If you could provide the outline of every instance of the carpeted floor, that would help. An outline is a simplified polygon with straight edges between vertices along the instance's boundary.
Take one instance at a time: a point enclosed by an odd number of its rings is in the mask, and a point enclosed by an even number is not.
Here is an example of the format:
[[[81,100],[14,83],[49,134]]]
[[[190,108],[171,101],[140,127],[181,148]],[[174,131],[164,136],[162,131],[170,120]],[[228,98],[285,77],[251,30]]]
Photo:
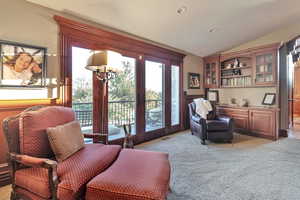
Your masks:
[[[169,153],[172,167],[172,176],[171,187],[173,191],[168,197],[168,200],[300,200],[300,140],[290,139],[286,138],[275,142],[258,138],[241,135],[235,135],[234,144],[209,144],[205,146],[201,145],[199,139],[189,134],[179,134],[163,140],[147,143],[138,147],[144,149],[156,151],[163,151]]]
[[[300,140],[286,138],[275,142],[263,139],[236,134],[234,140],[233,144],[218,144],[210,143],[205,146],[201,145],[198,138],[189,134],[189,132],[183,132],[178,134],[166,137],[137,146],[138,149],[169,152],[172,169],[172,174],[171,187],[173,192],[168,196],[168,200],[300,200]],[[10,186],[0,188],[0,200],[7,200],[9,196]]]

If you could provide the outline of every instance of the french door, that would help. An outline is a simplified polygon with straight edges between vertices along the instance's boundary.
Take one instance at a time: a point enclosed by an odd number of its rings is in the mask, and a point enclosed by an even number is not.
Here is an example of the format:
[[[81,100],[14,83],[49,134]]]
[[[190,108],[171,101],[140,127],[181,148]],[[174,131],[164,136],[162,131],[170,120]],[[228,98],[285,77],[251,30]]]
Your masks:
[[[72,106],[76,113],[77,117],[81,124],[83,132],[101,132],[102,123],[104,122],[104,129],[108,132],[110,143],[121,143],[125,135],[123,128],[123,124],[130,124],[132,132],[137,142],[141,142],[156,138],[180,130],[181,114],[181,75],[182,71],[180,64],[172,63],[166,60],[150,57],[144,57],[134,54],[126,53],[122,52],[123,57],[122,64],[122,69],[115,79],[108,81],[108,87],[104,88],[100,81],[95,78],[92,73],[84,68],[87,59],[91,50],[77,47],[72,47],[72,89],[73,93],[72,98]],[[102,107],[107,108],[107,112],[102,117],[101,112]],[[103,89],[107,90],[104,100],[98,97],[102,96]],[[106,120],[102,121],[103,117]]]

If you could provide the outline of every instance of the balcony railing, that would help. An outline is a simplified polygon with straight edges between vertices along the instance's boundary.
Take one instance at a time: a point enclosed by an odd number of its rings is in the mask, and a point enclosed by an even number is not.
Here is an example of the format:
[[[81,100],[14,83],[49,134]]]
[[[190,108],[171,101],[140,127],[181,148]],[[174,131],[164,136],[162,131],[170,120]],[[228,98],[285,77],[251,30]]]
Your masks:
[[[108,104],[109,120],[109,124],[113,124],[115,126],[121,126],[128,123],[135,124],[136,105],[136,101],[129,101],[123,100],[121,101],[109,101]],[[73,103],[72,106],[73,110],[75,111],[77,120],[79,120],[82,127],[87,127],[92,126],[92,120],[93,112],[92,114],[93,107],[92,102],[86,102],[84,103]],[[162,109],[158,109],[162,107],[162,100],[146,100],[146,121],[152,120],[155,122],[156,119],[152,119],[154,115],[159,117],[163,115],[162,114]],[[152,114],[155,112],[155,115]]]

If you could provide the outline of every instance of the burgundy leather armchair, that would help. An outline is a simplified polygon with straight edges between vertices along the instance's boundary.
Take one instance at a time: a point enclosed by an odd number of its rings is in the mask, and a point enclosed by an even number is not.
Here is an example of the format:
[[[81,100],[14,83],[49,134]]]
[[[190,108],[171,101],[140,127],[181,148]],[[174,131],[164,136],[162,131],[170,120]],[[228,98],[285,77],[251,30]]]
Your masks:
[[[233,119],[225,116],[217,116],[216,113],[215,106],[213,105],[212,104],[213,110],[208,114],[207,119],[202,118],[201,116],[196,113],[196,104],[193,102],[188,105],[189,107],[189,113],[190,121],[191,133],[201,138],[201,144],[205,145],[205,140],[231,142],[233,138],[233,128],[234,124]]]

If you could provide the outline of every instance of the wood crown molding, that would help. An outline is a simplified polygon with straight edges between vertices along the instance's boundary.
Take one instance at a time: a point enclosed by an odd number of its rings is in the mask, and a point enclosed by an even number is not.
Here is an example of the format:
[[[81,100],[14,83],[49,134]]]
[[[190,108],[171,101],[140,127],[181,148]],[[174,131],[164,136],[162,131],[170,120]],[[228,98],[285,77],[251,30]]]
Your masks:
[[[278,49],[280,47],[280,43],[273,43],[271,44],[270,44],[258,46],[253,47],[245,49],[232,52],[225,53],[221,53],[220,56],[220,60],[221,62],[226,60],[229,59],[237,57],[250,57],[255,53],[263,51],[270,50]]]
[[[128,51],[147,55],[151,55],[165,59],[171,59],[175,61],[182,61],[185,56],[186,55],[175,51],[160,47],[156,46],[152,44],[135,39],[119,34],[101,29],[91,25],[86,24],[69,19],[65,18],[61,16],[55,15],[54,18],[60,27],[60,32],[66,35],[68,35],[74,38],[79,38],[82,40],[90,40],[93,42],[97,42],[104,46],[108,43],[110,47],[117,49],[121,49],[125,51]],[[94,35],[94,38],[89,37],[90,35]]]

